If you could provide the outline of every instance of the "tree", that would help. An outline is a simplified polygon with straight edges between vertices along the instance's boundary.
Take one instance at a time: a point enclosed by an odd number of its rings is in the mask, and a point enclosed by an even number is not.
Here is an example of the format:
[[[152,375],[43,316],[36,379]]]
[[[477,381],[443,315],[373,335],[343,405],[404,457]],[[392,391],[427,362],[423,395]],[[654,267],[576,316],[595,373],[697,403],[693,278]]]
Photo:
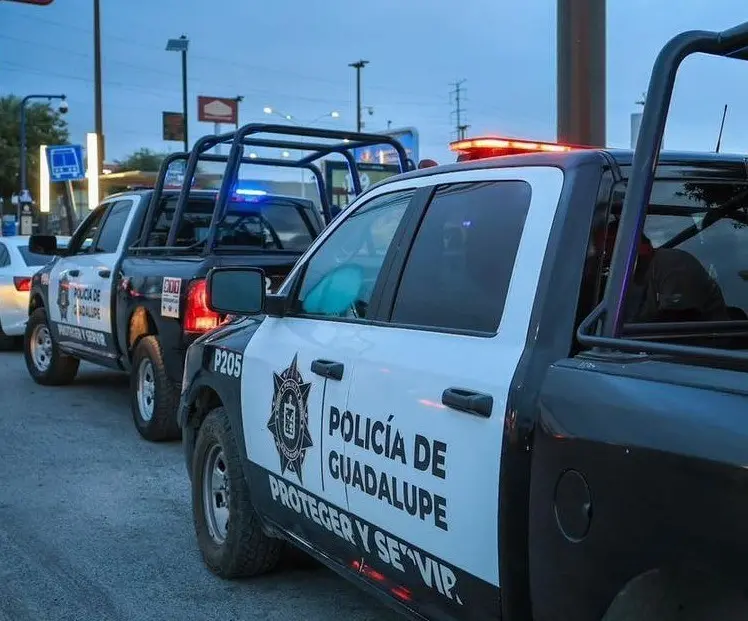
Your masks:
[[[122,160],[116,160],[115,163],[124,171],[157,172],[165,156],[163,153],[157,153],[147,148],[142,148],[129,155]]]
[[[141,148],[121,160],[116,160],[115,163],[120,167],[122,172],[127,171],[158,172],[161,164],[166,156],[164,153],[158,153],[146,148]],[[170,170],[178,168],[178,163],[171,163]],[[199,164],[195,173],[203,173],[202,168]]]
[[[34,199],[38,201],[39,146],[43,144],[49,145],[66,144],[69,139],[67,123],[61,114],[47,103],[34,102],[26,104],[27,185]],[[8,199],[20,191],[20,124],[21,98],[13,95],[0,97],[0,199]]]

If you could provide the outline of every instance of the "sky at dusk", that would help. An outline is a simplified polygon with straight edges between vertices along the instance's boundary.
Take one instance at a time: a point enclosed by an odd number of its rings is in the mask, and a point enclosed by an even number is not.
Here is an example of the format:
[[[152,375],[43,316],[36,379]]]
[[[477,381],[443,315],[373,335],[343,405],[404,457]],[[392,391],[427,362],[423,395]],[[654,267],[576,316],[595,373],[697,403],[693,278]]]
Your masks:
[[[542,140],[556,139],[556,0],[463,0],[379,0],[367,3],[338,0],[299,0],[198,2],[194,0],[101,0],[104,120],[108,162],[144,146],[159,151],[179,151],[181,144],[161,141],[161,111],[181,111],[181,69],[179,55],[165,50],[166,39],[186,34],[189,38],[190,141],[213,130],[213,125],[196,121],[196,95],[245,97],[240,107],[240,122],[269,121],[262,109],[267,105],[307,123],[336,109],[341,116],[317,122],[331,128],[355,128],[355,71],[347,65],[361,58],[371,61],[363,72],[363,105],[373,107],[373,115],[365,114],[366,131],[415,125],[420,135],[420,156],[443,162],[455,161],[446,144],[455,136],[449,83],[465,78],[468,135],[489,133]],[[23,95],[40,92],[66,93],[70,104],[71,141],[85,143],[85,133],[94,129],[92,0],[56,0],[47,8],[0,0],[0,93]],[[746,0],[607,0],[607,145],[627,148],[630,134],[629,116],[647,86],[652,63],[661,46],[672,36],[685,29],[724,29],[748,20]],[[679,77],[666,137],[666,148],[713,151],[724,104],[729,105],[722,151],[748,152],[748,63],[701,57],[687,60]]]

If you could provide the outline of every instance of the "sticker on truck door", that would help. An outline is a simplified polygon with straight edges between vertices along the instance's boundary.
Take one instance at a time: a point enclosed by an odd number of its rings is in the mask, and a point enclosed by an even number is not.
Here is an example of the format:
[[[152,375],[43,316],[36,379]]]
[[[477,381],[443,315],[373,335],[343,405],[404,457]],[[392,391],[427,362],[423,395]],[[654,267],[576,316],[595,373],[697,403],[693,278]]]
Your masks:
[[[182,281],[180,278],[164,277],[162,282],[161,305],[161,316],[174,318],[179,319],[181,285]]]

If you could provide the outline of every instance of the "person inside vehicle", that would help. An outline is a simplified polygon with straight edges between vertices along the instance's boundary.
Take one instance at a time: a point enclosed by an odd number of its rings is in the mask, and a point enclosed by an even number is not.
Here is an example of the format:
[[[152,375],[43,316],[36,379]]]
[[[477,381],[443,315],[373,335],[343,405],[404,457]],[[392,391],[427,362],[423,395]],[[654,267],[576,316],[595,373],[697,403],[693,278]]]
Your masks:
[[[633,323],[699,321],[728,321],[730,317],[721,289],[698,259],[688,252],[675,248],[654,248],[649,238],[642,232],[638,249],[634,273],[629,284],[624,313],[624,322]],[[595,244],[599,252],[604,249],[603,262],[604,274],[607,274],[618,228],[618,220],[598,229]]]

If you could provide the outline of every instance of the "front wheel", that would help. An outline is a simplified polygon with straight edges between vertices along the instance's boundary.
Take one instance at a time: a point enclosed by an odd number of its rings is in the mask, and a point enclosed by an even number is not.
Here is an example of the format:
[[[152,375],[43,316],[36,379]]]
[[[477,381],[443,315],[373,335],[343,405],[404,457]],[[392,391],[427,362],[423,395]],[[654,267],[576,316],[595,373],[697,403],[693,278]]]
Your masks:
[[[62,353],[52,336],[45,308],[36,308],[29,318],[26,327],[24,339],[24,356],[27,368],[31,376],[39,385],[67,385],[73,381],[79,368],[80,360]]]
[[[206,564],[213,573],[227,579],[255,576],[269,571],[276,567],[286,544],[281,540],[267,536],[262,530],[259,518],[250,501],[248,485],[242,469],[240,454],[233,434],[228,416],[223,406],[210,411],[200,429],[192,458],[192,502],[194,523],[199,547]]]
[[[145,336],[138,342],[133,355],[131,377],[131,411],[136,428],[142,437],[152,442],[174,440],[180,437],[177,419],[178,394],[175,387],[168,377],[159,340],[156,336]]]

